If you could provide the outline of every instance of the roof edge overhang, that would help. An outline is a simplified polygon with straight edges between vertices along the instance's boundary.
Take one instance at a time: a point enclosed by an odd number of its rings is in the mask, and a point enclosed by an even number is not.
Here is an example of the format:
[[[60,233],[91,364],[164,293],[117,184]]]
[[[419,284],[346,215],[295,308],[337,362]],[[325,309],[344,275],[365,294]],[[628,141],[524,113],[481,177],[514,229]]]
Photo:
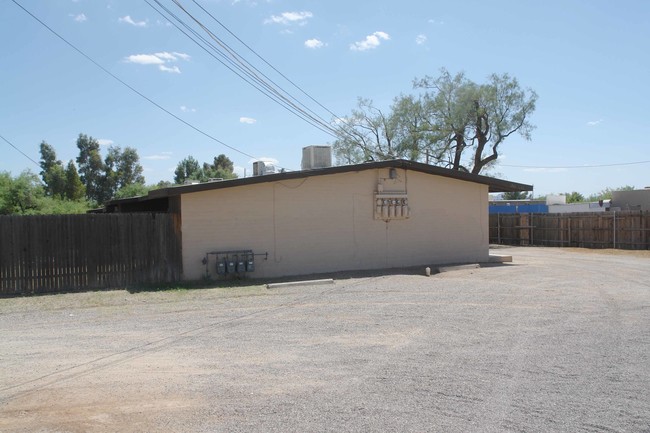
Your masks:
[[[316,176],[331,175],[344,173],[386,168],[399,168],[437,176],[486,185],[490,193],[524,191],[532,191],[534,186],[515,182],[443,168],[413,161],[399,159],[331,167],[309,170],[295,171],[219,181],[208,182],[196,184],[174,186],[151,191],[145,196],[114,200],[109,201],[106,205],[114,205],[174,196],[190,193],[226,188],[295,179],[301,179]]]

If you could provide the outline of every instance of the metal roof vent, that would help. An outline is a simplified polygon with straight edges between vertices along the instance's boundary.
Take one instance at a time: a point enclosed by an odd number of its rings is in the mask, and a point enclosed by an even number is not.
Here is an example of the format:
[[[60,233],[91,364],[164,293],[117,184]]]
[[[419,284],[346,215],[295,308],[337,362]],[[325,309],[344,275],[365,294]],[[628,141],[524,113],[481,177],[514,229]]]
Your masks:
[[[331,146],[319,145],[311,145],[303,148],[301,168],[303,170],[307,170],[330,167],[332,166],[332,150]]]
[[[253,164],[253,176],[259,176],[263,175],[276,173],[276,167],[272,163],[261,161],[254,161]]]
[[[256,161],[254,162],[253,163],[253,176],[260,176],[265,174],[265,163],[262,161]]]

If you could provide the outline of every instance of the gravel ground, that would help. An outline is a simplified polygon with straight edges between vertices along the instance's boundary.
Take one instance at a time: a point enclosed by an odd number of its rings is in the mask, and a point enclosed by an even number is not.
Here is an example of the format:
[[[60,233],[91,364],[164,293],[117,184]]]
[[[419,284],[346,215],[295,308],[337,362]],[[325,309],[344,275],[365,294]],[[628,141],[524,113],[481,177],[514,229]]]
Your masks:
[[[443,273],[433,276],[391,275],[337,279],[335,285],[268,289],[260,285],[241,288],[134,293],[115,291],[0,300],[0,432],[123,432],[164,431],[187,432],[491,432],[650,432],[650,254],[531,248],[500,248],[495,252],[514,256],[512,264]]]

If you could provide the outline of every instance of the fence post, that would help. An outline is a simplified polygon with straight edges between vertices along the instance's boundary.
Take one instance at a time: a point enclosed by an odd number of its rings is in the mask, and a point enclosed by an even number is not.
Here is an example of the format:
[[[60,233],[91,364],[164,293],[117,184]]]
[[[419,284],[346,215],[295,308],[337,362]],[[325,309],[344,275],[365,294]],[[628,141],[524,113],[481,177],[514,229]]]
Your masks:
[[[529,221],[530,227],[530,244],[531,246],[534,245],[534,223],[533,225],[534,219],[534,215],[532,212],[530,215],[530,223]]]
[[[616,211],[614,211],[613,214],[613,249],[616,249]]]
[[[501,243],[500,228],[500,213],[497,213],[497,242],[500,246]]]

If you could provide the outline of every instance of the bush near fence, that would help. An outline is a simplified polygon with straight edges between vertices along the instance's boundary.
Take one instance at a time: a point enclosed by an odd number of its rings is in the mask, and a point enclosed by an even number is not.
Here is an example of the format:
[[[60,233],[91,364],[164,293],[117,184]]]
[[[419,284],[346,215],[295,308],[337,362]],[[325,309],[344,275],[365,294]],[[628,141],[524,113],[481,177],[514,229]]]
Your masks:
[[[117,288],[140,284],[173,282],[180,280],[182,269],[180,230],[176,215],[139,213],[135,214],[100,214],[32,216],[0,216],[0,296],[10,296]]]
[[[532,245],[562,247],[606,248],[646,250],[650,248],[650,211],[620,211],[616,212],[582,213],[563,213],[497,214],[490,215],[490,242],[495,244],[518,245]]]

